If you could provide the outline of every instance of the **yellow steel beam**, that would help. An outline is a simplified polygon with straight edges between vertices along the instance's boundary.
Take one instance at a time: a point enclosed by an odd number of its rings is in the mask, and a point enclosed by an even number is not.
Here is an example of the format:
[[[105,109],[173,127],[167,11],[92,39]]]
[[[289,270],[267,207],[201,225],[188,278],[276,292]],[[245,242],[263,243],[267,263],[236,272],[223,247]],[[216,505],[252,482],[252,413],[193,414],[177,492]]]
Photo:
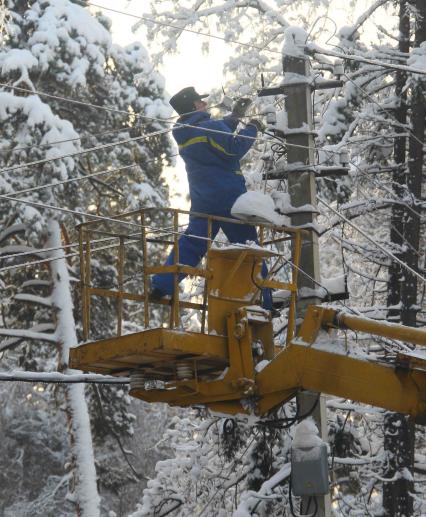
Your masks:
[[[137,301],[144,301],[144,295],[134,293],[130,293],[125,291],[111,290],[103,288],[95,287],[91,287],[86,289],[90,295],[107,297],[112,298],[118,298],[122,297],[123,299],[127,299]]]
[[[379,363],[345,355],[345,351],[317,349],[315,344],[321,327],[330,327],[336,324],[337,311],[333,309],[311,306],[307,312],[298,335],[289,346],[277,355],[256,377],[256,385],[261,399],[258,406],[259,413],[263,414],[284,401],[290,393],[302,389],[331,394],[414,416],[426,415],[426,359],[423,364],[423,369],[400,368],[396,365]],[[385,336],[402,339],[414,336],[404,326],[379,324],[366,318],[351,317],[347,322],[352,328],[366,332],[381,330]],[[413,333],[416,340],[425,331]],[[421,361],[417,358],[417,367]]]
[[[424,421],[426,414],[426,374],[424,370],[398,368],[393,365],[387,365],[345,355],[345,350],[340,354],[335,351],[322,350],[315,348],[315,341],[321,327],[335,321],[336,310],[319,307],[310,307],[298,337],[286,348],[282,351],[255,377],[256,413],[261,415],[289,400],[301,389],[327,393],[414,416],[420,421]],[[222,412],[236,413],[247,412],[240,399],[247,398],[246,390],[250,386],[241,384],[244,378],[249,377],[252,366],[246,363],[246,350],[240,346],[239,339],[243,338],[247,329],[241,329],[241,336],[235,335],[237,321],[231,318],[228,322],[228,329],[231,371],[221,380],[210,382],[189,381],[178,383],[174,394],[166,390],[155,393],[143,394],[142,398],[158,401],[164,401],[179,405],[205,404],[212,408],[220,408]]]
[[[286,398],[289,392],[301,389],[325,393],[415,416],[426,415],[426,373],[422,371],[398,369],[390,365],[385,365],[300,345],[291,344],[257,375],[256,382],[261,399],[258,405],[259,414],[263,414],[284,401],[279,399],[283,394]]]
[[[145,302],[145,295],[141,294],[131,293],[124,291],[120,294],[120,292],[116,290],[110,290],[102,288],[95,287],[91,287],[86,289],[89,294],[93,296],[100,296],[112,298],[118,298],[121,296],[123,299],[127,299],[137,301]],[[205,305],[197,303],[184,301],[179,301],[180,306],[184,308],[189,308],[201,310],[206,308]],[[167,298],[157,300],[153,303],[163,305],[171,305],[171,300]]]
[[[120,363],[120,359],[134,357],[134,368],[138,368],[138,360],[146,354],[153,352],[179,356],[197,357],[206,360],[213,360],[224,367],[229,363],[226,337],[188,332],[182,332],[170,329],[158,328],[122,336],[118,338],[112,338],[91,343],[84,344],[70,350],[70,367],[87,371],[92,371],[92,365],[103,362],[107,363],[116,360]]]

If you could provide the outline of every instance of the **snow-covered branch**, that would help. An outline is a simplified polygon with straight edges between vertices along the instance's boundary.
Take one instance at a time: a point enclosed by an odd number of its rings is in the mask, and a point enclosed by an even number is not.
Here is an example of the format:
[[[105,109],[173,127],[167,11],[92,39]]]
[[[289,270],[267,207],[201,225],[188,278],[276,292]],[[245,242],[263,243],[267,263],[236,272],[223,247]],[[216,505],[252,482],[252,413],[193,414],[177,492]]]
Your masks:
[[[0,335],[19,338],[24,339],[32,340],[45,341],[51,343],[56,343],[57,338],[55,333],[50,334],[23,329],[10,329],[0,328]]]
[[[65,384],[86,383],[109,384],[128,384],[129,380],[127,377],[113,377],[96,374],[64,374],[57,372],[32,372],[17,370],[14,371],[0,372],[0,381],[13,381],[37,383],[61,383]]]
[[[30,303],[35,304],[41,305],[47,307],[52,307],[52,302],[51,297],[45,297],[34,295],[27,293],[19,293],[14,296],[14,300],[18,301],[22,301]]]

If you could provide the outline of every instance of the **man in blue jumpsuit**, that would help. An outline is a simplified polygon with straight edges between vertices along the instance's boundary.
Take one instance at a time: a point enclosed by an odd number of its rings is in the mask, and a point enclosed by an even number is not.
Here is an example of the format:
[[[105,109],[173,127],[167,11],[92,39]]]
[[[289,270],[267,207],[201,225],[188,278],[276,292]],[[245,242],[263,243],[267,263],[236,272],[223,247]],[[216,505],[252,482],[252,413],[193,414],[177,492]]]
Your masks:
[[[246,191],[245,181],[240,169],[240,160],[250,149],[258,132],[263,126],[258,120],[251,120],[244,129],[234,133],[238,124],[238,114],[244,113],[244,107],[249,101],[242,98],[235,114],[220,120],[213,120],[207,112],[207,104],[203,99],[206,95],[199,95],[193,87],[186,87],[170,99],[170,104],[180,116],[173,130],[173,135],[179,147],[179,152],[185,163],[188,179],[191,203],[191,211],[232,218],[231,209],[237,198]],[[190,215],[189,226],[179,240],[179,262],[195,267],[207,252],[207,219]],[[257,242],[257,235],[254,226],[212,221],[212,239],[222,229],[229,241],[233,243]],[[153,276],[151,298],[156,299],[173,294],[173,274],[161,274]],[[263,305],[267,310],[272,308],[271,290],[263,289]],[[166,260],[166,265],[174,264],[174,256],[173,251]],[[262,274],[266,277],[266,266],[263,265]],[[185,124],[196,127],[180,126]],[[186,275],[179,275],[180,280]]]

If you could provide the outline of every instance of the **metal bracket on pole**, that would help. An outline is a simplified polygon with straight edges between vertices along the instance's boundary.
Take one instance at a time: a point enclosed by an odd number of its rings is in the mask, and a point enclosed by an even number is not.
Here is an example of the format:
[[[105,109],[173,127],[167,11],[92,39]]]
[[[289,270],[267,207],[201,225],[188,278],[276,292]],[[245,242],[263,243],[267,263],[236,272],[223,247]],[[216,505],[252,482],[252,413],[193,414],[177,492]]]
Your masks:
[[[348,175],[349,171],[349,167],[338,166],[318,166],[312,165],[310,166],[291,167],[285,166],[269,171],[263,174],[262,179],[265,180],[276,180],[287,179],[289,172],[293,173],[297,172],[297,173],[301,174],[307,171],[311,171],[315,173],[315,178],[335,177],[339,177]]]
[[[258,91],[258,96],[261,97],[279,95],[288,95],[292,89],[304,87],[309,87],[312,91],[317,90],[331,89],[343,87],[345,81],[339,80],[317,80],[312,82],[304,81],[285,82],[275,87],[263,88]]]

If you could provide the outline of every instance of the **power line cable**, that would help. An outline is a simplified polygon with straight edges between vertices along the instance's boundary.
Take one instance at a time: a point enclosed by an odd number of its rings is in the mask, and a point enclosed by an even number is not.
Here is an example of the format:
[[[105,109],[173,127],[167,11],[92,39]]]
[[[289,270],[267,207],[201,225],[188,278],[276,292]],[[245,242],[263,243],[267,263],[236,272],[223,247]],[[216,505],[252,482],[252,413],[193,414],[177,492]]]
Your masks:
[[[409,271],[420,279],[426,285],[426,279],[420,275],[396,256],[387,250],[382,246],[369,237],[366,233],[340,213],[329,205],[317,195],[318,200],[326,206],[342,219],[355,229],[382,251],[400,264],[405,269]],[[72,253],[62,256],[64,257],[58,257],[36,261],[29,263],[5,267],[0,269],[0,273],[12,269],[21,268],[62,259],[79,255],[79,253]],[[284,254],[280,253],[276,253],[277,257],[278,255],[295,268],[303,275],[314,283],[328,292],[327,288],[308,274],[303,269],[296,265],[290,260],[286,258]],[[203,240],[214,241],[210,238],[187,234],[184,232],[178,232],[167,230],[168,233],[179,236],[184,234],[191,237]],[[93,248],[92,252],[108,249],[116,247],[116,244],[94,249]],[[154,229],[148,226],[142,226],[145,228],[155,232],[164,231],[164,229]],[[245,244],[234,244],[234,245],[242,248],[246,248]],[[216,241],[220,244],[227,244],[223,241]],[[343,305],[350,310],[353,310],[345,304]],[[97,216],[95,217],[99,218],[102,216]],[[117,222],[117,220],[113,220],[113,222]],[[134,224],[139,227],[141,225]],[[138,240],[133,241],[138,243]]]
[[[125,132],[129,130],[134,128],[136,126],[123,126],[123,127],[98,133],[91,133],[73,138],[61,140],[52,141],[47,143],[41,144],[31,144],[26,146],[16,147],[10,145],[7,147],[2,147],[0,150],[0,154],[4,154],[6,151],[11,152],[24,151],[34,149],[41,149],[45,147],[49,147],[54,145],[66,143],[79,141],[83,139],[87,139],[91,137],[95,138],[109,134],[121,132]],[[143,126],[137,126],[138,129]]]
[[[24,203],[43,208],[57,210],[76,215],[80,217],[85,215],[94,219],[100,219],[123,224],[136,225],[136,223],[132,223],[97,215],[79,212],[74,210],[37,203],[26,200],[22,200],[9,196],[1,195],[0,198],[6,199],[20,203],[24,202]],[[141,136],[126,140],[120,143],[125,143],[130,141],[139,140],[169,131],[171,129],[165,129]],[[46,160],[40,160],[29,164],[16,166],[8,169],[2,169],[0,172],[21,168],[30,165],[34,165],[62,158],[58,156],[58,158]],[[390,254],[393,258],[406,268],[408,268],[412,272],[414,271],[392,254]],[[92,151],[90,149],[82,152],[72,153],[61,157],[67,157]],[[113,144],[105,144],[94,149],[109,147],[112,145],[118,145],[119,143],[115,143]],[[213,130],[208,130],[213,132],[229,134],[228,132]],[[426,280],[422,276],[417,273],[415,273],[424,283]],[[336,211],[335,212],[338,216],[343,218],[348,221],[343,215]],[[335,211],[319,198],[317,198],[333,211]],[[389,255],[388,251],[381,247],[382,251],[385,250],[385,253]],[[380,247],[375,241],[371,240],[375,245]],[[184,124],[182,124],[183,126],[198,127]],[[359,228],[354,225],[358,231],[363,232]],[[246,137],[255,140],[259,140],[256,138],[250,137]],[[240,135],[242,138],[246,135]],[[300,147],[308,147],[306,146],[297,146]],[[349,222],[352,226],[354,224]]]
[[[123,221],[93,214],[83,213],[73,210],[60,207],[56,207],[26,200],[22,200],[2,195],[0,195],[0,199],[4,198],[30,205],[74,214],[81,216],[91,217],[98,220],[105,220],[110,222],[127,224],[138,227],[139,229],[144,228],[154,232],[167,232],[167,234],[171,234],[179,236],[185,235],[197,239],[212,242],[214,239],[197,235],[194,235],[186,233],[162,228],[158,229],[145,225],[141,225],[127,221]],[[44,259],[28,263],[10,266],[6,266],[5,268],[0,268],[0,273],[7,270],[39,264],[62,258],[66,258],[79,255],[79,253],[72,253],[58,258],[48,259]],[[317,285],[323,288],[327,291],[327,288],[307,274],[301,268],[297,266],[290,260],[286,258],[284,254],[275,252],[277,256],[281,257],[288,263],[295,267],[299,272],[307,277]],[[247,247],[245,244],[235,243],[233,245],[244,249]],[[115,245],[112,246],[100,248],[92,250],[94,252],[114,247]],[[215,241],[220,244],[227,244],[227,242],[218,240]],[[35,252],[30,253],[35,255]],[[72,247],[69,245],[65,247]],[[47,250],[41,250],[42,252]]]
[[[19,269],[42,264],[47,264],[54,261],[76,257],[81,254],[78,252],[71,253],[65,254],[63,256],[44,259],[36,260],[37,261],[26,262],[22,264],[17,264],[0,268],[0,273],[12,270]],[[111,246],[106,246],[98,248],[91,250],[92,253],[104,250],[113,248],[118,246],[116,245],[109,245]],[[61,250],[61,248],[52,248],[52,250]],[[73,248],[77,245],[72,245]],[[64,249],[68,246],[63,246]],[[132,242],[137,242],[136,240]]]
[[[357,231],[389,257],[391,258],[406,270],[408,271],[422,281],[422,283],[426,284],[426,279],[391,252],[378,243],[373,239],[365,232],[355,224],[338,211],[332,207],[324,200],[319,196],[317,194],[317,199],[324,205],[353,228]]]
[[[49,263],[58,260],[71,258],[79,256],[81,252],[74,252],[58,257],[44,259],[7,266],[0,268],[0,273],[16,269],[24,268],[37,265]],[[38,249],[31,251],[13,254],[4,257],[0,256],[0,260],[12,259],[17,257],[41,254],[45,252],[62,250],[68,248],[74,248],[79,246],[78,242],[58,247],[42,249]],[[166,228],[155,229],[148,226],[142,226],[145,228],[150,230],[154,233],[164,232],[158,237],[163,237],[175,233],[182,236],[185,232],[173,232]],[[119,245],[113,244],[112,245],[104,246],[97,248],[91,249],[91,254],[108,249],[116,248]],[[118,236],[116,237],[110,237],[92,240],[91,244],[109,241],[120,238]],[[127,240],[125,245],[140,242],[139,238],[135,240]],[[192,235],[193,238],[200,238],[202,237]]]
[[[94,219],[132,226],[141,227],[136,223],[130,222],[99,215],[81,212],[75,210],[58,207],[16,198],[4,195],[0,195],[0,199],[6,199],[20,203],[28,204],[32,206],[59,211],[81,217],[84,216]],[[426,283],[426,279],[402,261],[395,255],[371,238],[361,229],[342,214],[333,208],[320,197],[317,195],[318,200],[337,215],[340,218],[346,222],[360,233],[383,252],[401,265],[405,269],[413,274],[417,277],[424,283]],[[189,236],[203,240],[212,241],[208,237],[194,236],[189,235]],[[182,232],[170,232],[174,234],[182,235]],[[159,231],[150,227],[145,227],[155,231]],[[282,253],[277,255],[284,256]]]
[[[391,116],[397,124],[397,126],[401,127],[409,132],[412,138],[416,140],[419,144],[424,145],[424,144],[411,130],[409,126],[401,123],[389,110],[385,110],[369,93],[369,92],[359,85],[345,73],[343,74],[346,78],[350,82],[358,89],[374,104],[382,111],[387,115]]]
[[[52,162],[60,159],[83,155],[84,154],[96,151],[113,147],[124,144],[143,140],[166,133],[171,131],[171,128],[167,128],[160,130],[151,132],[145,135],[140,136],[127,139],[122,141],[104,144],[90,148],[59,156],[54,158],[44,159],[34,161],[22,164],[15,165],[11,167],[0,169],[0,173],[11,172],[20,169],[39,165]]]
[[[0,256],[0,261],[3,261],[24,256],[32,256],[55,251],[79,247],[80,243],[78,242],[67,244],[58,247],[34,249],[30,251],[20,252],[4,256]],[[10,270],[22,268],[30,266],[37,265],[54,261],[64,258],[69,258],[79,256],[80,252],[76,252],[57,257],[38,260],[21,264],[16,264],[0,268],[0,273]],[[158,236],[162,238],[173,233],[170,227],[156,229],[145,225],[146,226],[140,226],[155,233],[162,233]],[[139,237],[139,233],[127,235],[128,239],[125,243],[125,245],[139,242]],[[113,236],[93,240],[90,244],[96,244],[109,241],[116,239],[119,239],[119,236]],[[116,247],[119,245],[113,244],[112,245],[91,249],[91,253]],[[183,235],[184,232],[176,232],[177,235]],[[138,236],[137,240],[132,240],[132,237]],[[186,225],[178,225],[182,227]],[[195,238],[198,236],[192,236]]]
[[[130,17],[151,23],[157,25],[176,29],[182,32],[186,32],[223,41],[227,43],[233,43],[248,48],[255,49],[261,51],[265,50],[269,52],[282,55],[281,52],[268,48],[246,43],[216,35],[182,27],[172,24],[153,19],[148,17],[125,12],[115,9],[107,7],[92,2],[88,2],[83,5],[86,6],[92,6],[101,9]]]
[[[5,256],[0,255],[0,261],[5,261],[11,259],[19,258],[25,256],[34,256],[53,251],[61,250],[65,249],[78,247],[79,243],[77,242],[75,243],[65,244],[61,246],[49,248],[37,248],[30,251],[20,252],[14,253],[7,255],[3,255]]]
[[[53,188],[64,184],[77,182],[85,180],[89,180],[94,177],[102,175],[111,174],[135,167],[140,167],[135,163],[130,165],[120,167],[112,169],[108,169],[100,171],[76,178],[70,178],[66,180],[51,183],[22,190],[6,193],[10,196],[14,196],[30,192],[38,191],[47,188]],[[153,158],[142,164],[145,166],[158,160],[160,158]],[[166,157],[171,158],[179,156],[177,152]]]
[[[134,115],[128,111],[101,105],[94,104],[86,101],[82,101],[68,97],[64,97],[56,95],[51,94],[37,90],[24,88],[9,84],[0,82],[0,87],[11,89],[17,91],[31,94],[49,98],[51,99],[64,101],[86,107],[89,107],[102,110],[126,115],[127,117],[132,116],[137,117],[141,115]]]
[[[13,253],[8,255],[0,255],[0,261],[3,261],[11,259],[18,258],[24,256],[30,256],[42,254],[47,252],[79,247],[80,244],[79,241],[75,241],[75,242],[67,244],[62,245],[57,247],[47,248],[36,248],[29,251]],[[163,238],[170,235],[172,227],[168,227],[162,228],[156,230],[150,227],[144,225],[144,228],[148,229],[154,233],[158,233],[163,232],[159,237]],[[110,241],[115,239],[119,239],[118,234],[117,236],[105,237],[98,239],[92,240],[91,244]],[[133,237],[139,236],[139,232],[134,234],[130,234],[127,236],[129,239]],[[185,223],[178,226],[181,227],[186,227]],[[76,256],[76,254],[66,256]]]
[[[281,51],[274,50],[264,46],[263,47],[246,43],[212,34],[185,28],[180,26],[160,21],[144,16],[134,14],[107,7],[88,1],[86,5],[100,8],[101,9],[152,23],[158,25],[173,28],[183,32],[187,32],[215,39],[221,40],[227,43],[233,43],[248,48],[256,49],[260,51],[264,50],[273,53],[282,55]],[[400,70],[410,72],[417,74],[426,75],[426,70],[421,69],[404,65],[394,65],[377,60],[367,58],[357,55],[349,55],[321,49],[315,46],[307,46],[308,52],[315,54],[328,55],[334,57],[356,61],[374,65],[394,70]]]
[[[222,134],[236,138],[240,138],[257,142],[269,142],[269,139],[261,137],[253,137],[246,135],[235,134],[225,131],[202,127],[194,125],[177,122],[173,128],[168,128],[156,131],[140,136],[131,138],[121,141],[104,144],[90,148],[63,155],[53,158],[39,160],[0,169],[0,173],[10,172],[21,169],[52,162],[65,158],[83,155],[88,153],[137,141],[141,141],[152,137],[164,134],[171,131],[174,129],[182,127],[192,128],[204,131],[208,133]],[[310,149],[314,151],[318,150],[319,148],[290,143],[286,142],[285,145],[297,148]],[[149,117],[153,120],[167,122],[166,120]],[[330,150],[329,152],[333,154],[338,154],[337,151]]]
[[[395,71],[401,71],[410,72],[414,74],[426,75],[426,70],[403,65],[394,64],[390,64],[385,62],[363,57],[364,56],[345,54],[347,53],[339,53],[334,51],[330,51],[324,50],[319,48],[315,46],[307,46],[306,51],[311,54],[317,54],[329,56],[347,60],[369,64],[381,67]]]
[[[103,175],[116,173],[117,172],[127,170],[138,166],[135,164],[130,165],[124,166],[117,168],[112,169],[108,169],[90,174],[82,176],[75,178],[71,178],[64,180],[48,184],[33,187],[17,191],[12,192],[8,192],[8,196],[15,196],[28,193],[42,190],[48,188],[54,188],[65,184],[78,182],[84,180],[90,180],[91,178]],[[149,160],[151,161],[146,163],[151,162],[155,160]]]
[[[101,110],[118,113],[138,119],[146,119],[151,121],[170,122],[175,121],[175,119],[195,113],[197,111],[191,111],[166,118],[153,117],[136,113],[131,113],[126,110],[122,110],[98,104],[91,103],[87,101],[83,101],[67,96],[62,96],[50,94],[39,90],[20,87],[0,82],[0,87],[3,87],[21,92],[62,101],[86,107],[93,108],[97,110]],[[220,103],[209,106],[208,110],[216,108],[221,105]],[[133,127],[139,127],[138,125]]]
[[[47,248],[36,248],[29,251],[14,253],[4,256],[0,255],[0,261],[5,261],[11,259],[19,258],[25,256],[34,256],[39,255],[53,251],[64,250],[64,249],[73,248],[79,247],[79,241],[71,243],[62,245],[62,246]],[[91,244],[110,241],[115,239],[119,239],[118,234],[117,236],[105,237],[91,241]],[[66,255],[65,258],[69,256],[76,256],[77,254],[75,253],[70,255]],[[138,234],[135,234],[128,237],[136,236]],[[28,265],[27,263],[21,265]],[[20,265],[17,265],[18,268]]]
[[[65,213],[74,215],[80,217],[87,217],[92,219],[97,220],[112,222],[116,224],[124,224],[124,225],[140,227],[137,223],[133,223],[129,221],[124,221],[117,219],[105,216],[100,216],[96,214],[93,214],[76,210],[64,208],[32,201],[28,200],[21,199],[10,196],[4,195],[0,195],[0,199],[5,199],[7,200],[40,208],[59,211]]]

